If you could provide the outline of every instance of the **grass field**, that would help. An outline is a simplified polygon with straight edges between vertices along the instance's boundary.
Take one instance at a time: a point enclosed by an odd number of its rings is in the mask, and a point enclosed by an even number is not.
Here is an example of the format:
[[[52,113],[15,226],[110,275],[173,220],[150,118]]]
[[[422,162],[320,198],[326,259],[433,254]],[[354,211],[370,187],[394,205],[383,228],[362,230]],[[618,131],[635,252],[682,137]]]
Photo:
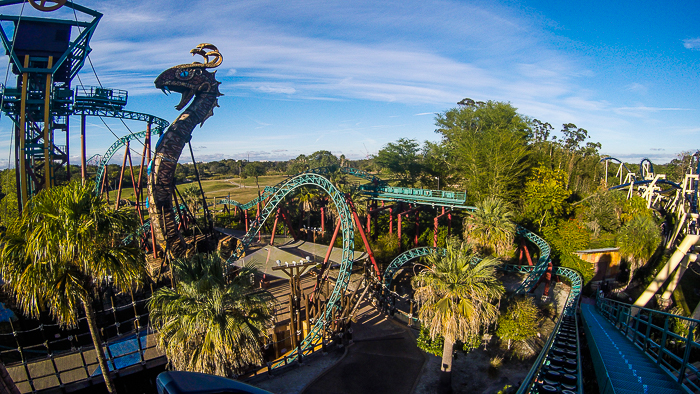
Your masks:
[[[243,203],[245,203],[257,197],[258,191],[254,178],[241,179],[239,178],[231,178],[227,179],[203,180],[202,185],[207,200],[212,201],[215,197],[217,201],[230,195],[230,199]],[[286,179],[287,175],[271,175],[259,177],[260,190],[266,186],[273,186]],[[129,188],[123,188],[121,198],[134,201],[134,196],[133,189]],[[199,188],[196,181],[176,185],[181,194],[186,188],[193,187]],[[114,190],[109,193],[109,201],[115,201],[118,192]],[[144,197],[146,194],[146,190],[144,190]]]

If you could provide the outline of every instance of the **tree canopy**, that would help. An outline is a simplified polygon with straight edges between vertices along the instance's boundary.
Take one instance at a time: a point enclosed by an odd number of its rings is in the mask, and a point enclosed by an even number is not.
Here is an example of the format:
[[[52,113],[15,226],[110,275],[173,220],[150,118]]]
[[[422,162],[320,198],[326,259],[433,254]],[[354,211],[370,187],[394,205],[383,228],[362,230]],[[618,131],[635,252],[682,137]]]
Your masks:
[[[516,108],[507,103],[489,101],[485,103],[470,101],[436,116],[436,132],[442,135],[444,145],[448,148],[450,159],[458,175],[456,180],[462,189],[467,191],[469,202],[482,201],[488,196],[494,196],[514,201],[529,169],[527,140],[529,131],[527,119],[516,112]]]

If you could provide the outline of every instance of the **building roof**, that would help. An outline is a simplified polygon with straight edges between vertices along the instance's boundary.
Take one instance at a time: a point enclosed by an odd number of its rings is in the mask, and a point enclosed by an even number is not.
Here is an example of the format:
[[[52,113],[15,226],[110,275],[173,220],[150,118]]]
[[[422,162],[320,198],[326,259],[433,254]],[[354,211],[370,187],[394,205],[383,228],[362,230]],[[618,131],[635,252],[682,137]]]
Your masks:
[[[599,253],[610,252],[619,251],[619,247],[611,247],[607,248],[593,249],[576,251],[575,253],[590,254],[595,253]]]

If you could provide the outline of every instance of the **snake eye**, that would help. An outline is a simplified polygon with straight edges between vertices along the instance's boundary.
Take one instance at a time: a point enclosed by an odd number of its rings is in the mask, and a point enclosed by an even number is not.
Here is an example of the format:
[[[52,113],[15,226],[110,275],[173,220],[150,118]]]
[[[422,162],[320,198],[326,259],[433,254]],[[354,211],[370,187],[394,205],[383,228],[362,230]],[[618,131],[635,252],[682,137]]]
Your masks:
[[[179,75],[179,77],[183,78],[187,78],[189,75],[189,71],[182,71]]]

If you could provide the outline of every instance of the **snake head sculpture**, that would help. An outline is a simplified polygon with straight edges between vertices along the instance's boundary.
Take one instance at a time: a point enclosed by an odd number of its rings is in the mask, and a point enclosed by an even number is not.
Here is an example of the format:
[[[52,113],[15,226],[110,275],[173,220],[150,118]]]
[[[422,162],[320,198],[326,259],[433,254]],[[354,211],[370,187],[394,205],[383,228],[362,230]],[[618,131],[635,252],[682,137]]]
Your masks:
[[[189,51],[193,55],[201,55],[206,61],[205,63],[195,62],[188,64],[177,65],[166,70],[159,75],[154,82],[157,88],[168,94],[171,92],[176,92],[181,93],[181,100],[175,108],[180,111],[191,101],[194,96],[201,95],[214,95],[217,97],[222,95],[217,88],[220,82],[216,81],[215,76],[216,71],[210,72],[207,70],[219,66],[223,60],[222,56],[214,45],[204,43]]]

